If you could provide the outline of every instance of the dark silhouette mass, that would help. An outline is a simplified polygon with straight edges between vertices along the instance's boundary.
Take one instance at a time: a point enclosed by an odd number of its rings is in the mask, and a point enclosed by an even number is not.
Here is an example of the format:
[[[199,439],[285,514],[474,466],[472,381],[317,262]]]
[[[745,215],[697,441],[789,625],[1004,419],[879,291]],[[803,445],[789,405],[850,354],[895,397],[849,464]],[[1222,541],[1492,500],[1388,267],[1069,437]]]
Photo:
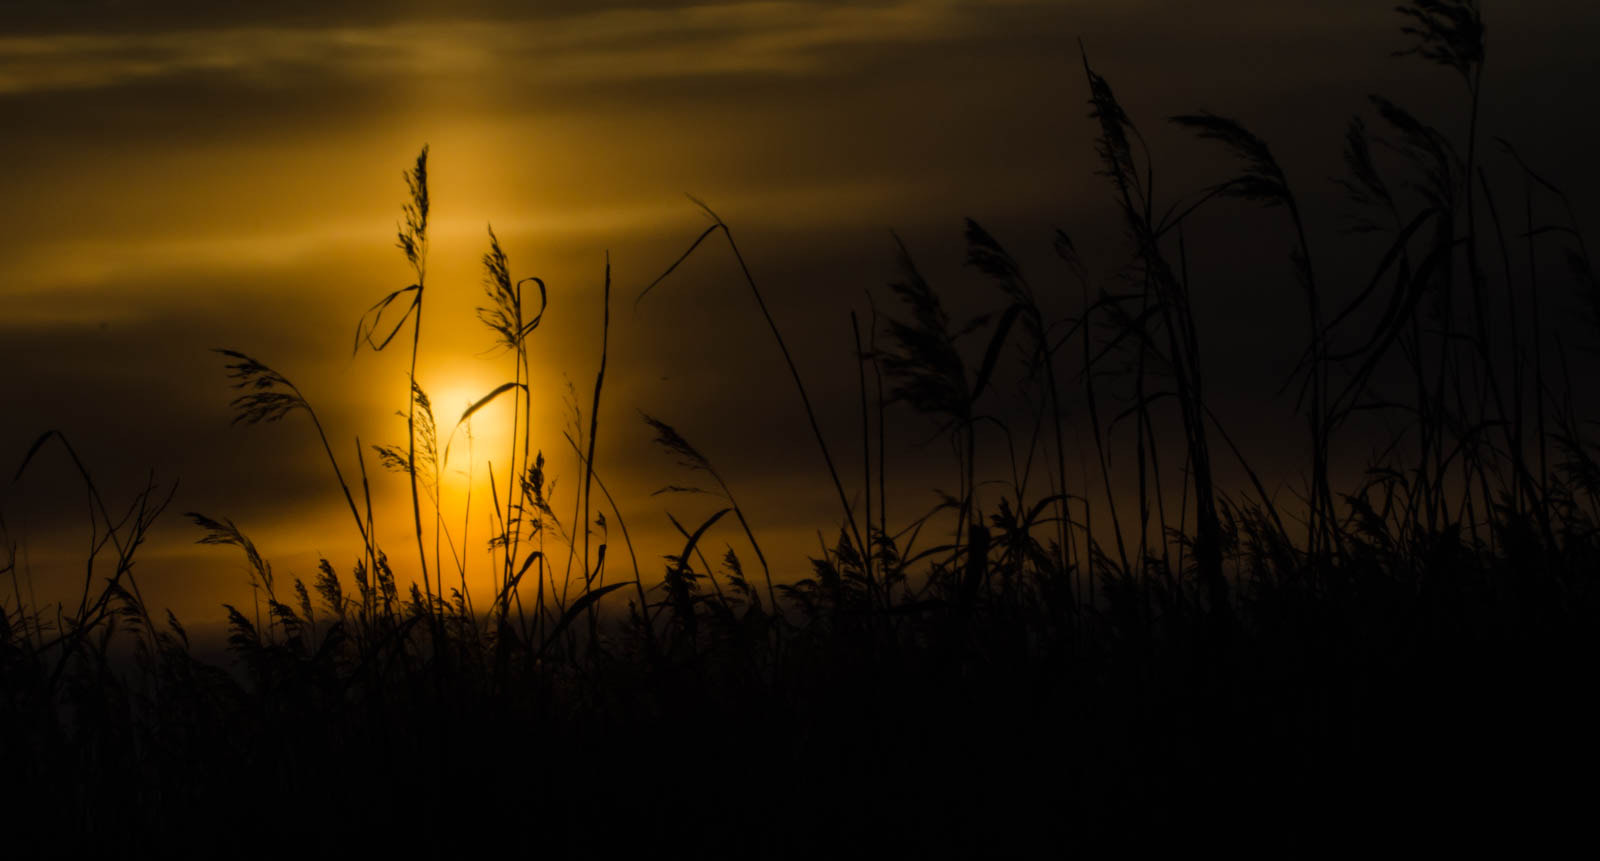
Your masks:
[[[1223,161],[1209,185],[1176,194],[1166,187],[1154,124],[1129,112],[1088,43],[1074,69],[1121,243],[1088,245],[1046,225],[1057,260],[1026,265],[975,218],[959,227],[972,288],[947,288],[898,235],[884,244],[894,280],[835,313],[851,340],[788,325],[732,224],[692,197],[710,224],[655,278],[613,306],[612,256],[595,261],[601,313],[579,359],[595,376],[570,392],[571,425],[550,452],[533,415],[550,382],[529,357],[563,297],[512,259],[491,227],[483,256],[482,359],[511,372],[456,414],[418,382],[430,240],[430,148],[408,166],[397,242],[412,282],[379,298],[356,323],[353,353],[410,348],[407,374],[370,383],[393,390],[407,439],[376,443],[346,435],[290,379],[289,364],[238,343],[219,350],[242,447],[279,434],[314,445],[341,507],[321,528],[360,545],[357,559],[323,559],[313,577],[281,576],[228,510],[186,513],[199,543],[243,561],[255,604],[225,603],[225,643],[207,644],[141,590],[140,548],[174,500],[175,484],[152,477],[131,499],[105,493],[66,432],[40,434],[14,473],[82,487],[91,537],[76,601],[38,602],[27,580],[26,539],[0,522],[0,771],[8,788],[3,846],[61,854],[401,852],[458,855],[482,846],[525,855],[1008,857],[1172,849],[1275,852],[1431,850],[1501,838],[1528,846],[1583,832],[1597,750],[1592,680],[1600,650],[1600,461],[1589,382],[1600,331],[1600,289],[1573,198],[1512,140],[1482,137],[1486,26],[1475,0],[1416,0],[1401,7],[1398,54],[1412,71],[1458,77],[1460,101],[1411,109],[1377,94],[1344,133],[1339,198],[1304,192],[1279,152],[1239,120],[1200,109],[1167,122]],[[774,351],[804,445],[769,451],[826,482],[831,510],[809,552],[773,544],[741,497],[753,482],[692,441],[688,414],[644,413],[606,387],[623,373],[612,315],[659,316],[696,260],[729,262],[738,324]],[[1270,325],[1295,334],[1298,354],[1278,375],[1297,463],[1264,468],[1220,398],[1211,346],[1238,333],[1208,326],[1193,236],[1217,229],[1202,219],[1238,219],[1243,241],[1282,264],[1295,313]],[[638,421],[680,478],[643,500],[620,493],[599,440]],[[849,379],[821,388],[798,348],[822,341],[850,354]],[[627,529],[655,504],[667,507],[674,551],[657,559]],[[403,523],[383,524],[378,473],[407,482]],[[446,494],[449,475],[486,463],[488,499]],[[725,421],[739,423],[749,393],[721,391]],[[1561,320],[1549,296],[1585,302],[1590,318]],[[784,577],[777,557],[799,551],[805,576]],[[5,422],[51,424],[51,417],[17,409]],[[907,493],[899,468],[938,496]],[[558,480],[557,456],[580,466]]]

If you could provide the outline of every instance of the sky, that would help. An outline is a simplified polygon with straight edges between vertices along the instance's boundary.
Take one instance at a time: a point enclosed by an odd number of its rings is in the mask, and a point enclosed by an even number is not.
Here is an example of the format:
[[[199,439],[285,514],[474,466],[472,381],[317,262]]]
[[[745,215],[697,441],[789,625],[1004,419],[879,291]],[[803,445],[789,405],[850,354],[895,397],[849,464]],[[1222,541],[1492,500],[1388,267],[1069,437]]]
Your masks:
[[[351,352],[356,323],[367,306],[411,279],[393,239],[405,192],[401,173],[428,144],[432,211],[429,283],[418,375],[448,428],[466,405],[510,378],[511,364],[476,318],[491,224],[517,278],[540,276],[549,287],[549,311],[532,337],[534,445],[549,456],[559,510],[582,478],[563,435],[577,402],[586,421],[600,351],[602,283],[609,254],[613,294],[596,466],[631,527],[648,580],[673,548],[669,511],[687,523],[716,507],[713,499],[651,492],[690,480],[652,440],[641,411],[671,423],[716,464],[771,547],[780,579],[803,575],[819,531],[832,532],[833,492],[780,355],[726,245],[709,244],[641,303],[634,299],[708,224],[688,194],[706,202],[729,224],[816,400],[823,429],[859,491],[859,420],[850,313],[889,308],[896,235],[958,311],[981,309],[990,293],[963,263],[962,219],[977,218],[1010,248],[1065,315],[1077,291],[1050,249],[1056,227],[1072,234],[1103,287],[1128,258],[1097,163],[1080,50],[1107,77],[1149,141],[1168,200],[1228,176],[1227,159],[1162,120],[1202,108],[1238,118],[1271,144],[1311,215],[1329,281],[1352,294],[1374,246],[1340,233],[1339,147],[1346,123],[1380,91],[1453,134],[1465,127],[1464,87],[1449,71],[1390,55],[1407,45],[1390,2],[1083,0],[820,2],[262,3],[0,0],[0,467],[0,513],[40,597],[76,597],[87,535],[81,487],[61,451],[46,448],[17,482],[11,470],[45,429],[69,438],[115,509],[148,480],[178,485],[136,568],[149,601],[195,618],[248,594],[242,559],[229,549],[198,545],[186,510],[235,520],[283,575],[309,577],[323,555],[345,571],[360,547],[314,431],[300,415],[271,426],[234,426],[219,346],[250,353],[296,382],[314,405],[347,474],[366,445],[381,539],[406,575],[410,498],[401,477],[376,472],[369,446],[404,441],[405,350]],[[1214,402],[1281,487],[1294,485],[1293,405],[1273,396],[1299,345],[1279,321],[1301,319],[1281,217],[1230,204],[1196,219],[1189,241]],[[1489,3],[1483,137],[1505,136],[1581,203],[1600,191],[1592,156],[1600,14],[1579,0]],[[890,466],[900,522],[921,514],[954,479],[931,422],[897,409]],[[505,414],[490,406],[475,421],[472,484],[481,516],[487,463],[506,447]],[[469,477],[452,473],[445,505],[460,519]]]

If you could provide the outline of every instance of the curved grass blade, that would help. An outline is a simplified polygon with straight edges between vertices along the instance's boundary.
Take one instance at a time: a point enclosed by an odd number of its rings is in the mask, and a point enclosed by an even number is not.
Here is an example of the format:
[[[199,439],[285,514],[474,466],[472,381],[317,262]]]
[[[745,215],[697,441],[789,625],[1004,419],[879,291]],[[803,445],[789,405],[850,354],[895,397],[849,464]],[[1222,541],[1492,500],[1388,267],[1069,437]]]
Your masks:
[[[482,398],[468,407],[458,421],[458,425],[467,421],[470,417],[481,409],[487,406],[499,396],[510,390],[519,388],[526,392],[528,387],[523,383],[509,382],[501,385]]]
[[[588,591],[576,600],[567,609],[547,636],[537,653],[537,657],[542,657],[548,649],[575,620],[603,597],[611,592],[632,584],[628,582],[621,582]]]

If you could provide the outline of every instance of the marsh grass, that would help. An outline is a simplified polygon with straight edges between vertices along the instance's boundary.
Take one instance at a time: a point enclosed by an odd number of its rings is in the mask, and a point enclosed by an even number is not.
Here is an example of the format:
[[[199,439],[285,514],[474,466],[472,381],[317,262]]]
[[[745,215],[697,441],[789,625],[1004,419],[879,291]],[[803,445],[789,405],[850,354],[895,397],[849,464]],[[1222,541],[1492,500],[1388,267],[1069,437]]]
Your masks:
[[[1350,225],[1387,243],[1366,279],[1338,284],[1316,267],[1298,197],[1267,143],[1237,120],[1203,112],[1172,119],[1236,159],[1237,174],[1167,201],[1155,184],[1154,156],[1105,77],[1082,59],[1100,161],[1127,239],[1128,264],[1110,285],[1092,285],[1081,251],[1064,232],[1054,238],[1065,272],[1034,278],[975,220],[964,228],[967,263],[989,284],[992,311],[959,323],[897,239],[898,279],[851,321],[862,474],[853,492],[783,335],[727,224],[701,204],[713,223],[635,299],[636,306],[720,232],[789,372],[839,509],[804,578],[778,583],[734,485],[669,417],[642,420],[691,481],[660,492],[712,496],[716,510],[677,528],[683,545],[647,578],[597,453],[610,349],[611,269],[605,260],[595,383],[564,438],[582,476],[567,522],[558,517],[530,406],[540,389],[526,349],[550,299],[542,279],[518,278],[491,228],[480,317],[513,373],[446,427],[416,380],[429,212],[425,149],[410,172],[399,244],[416,277],[363,316],[356,340],[382,350],[412,321],[406,444],[354,448],[362,506],[309,400],[283,375],[244,353],[225,349],[237,423],[277,423],[305,412],[364,542],[347,575],[326,559],[311,583],[282,583],[245,533],[228,518],[191,514],[204,542],[243,552],[257,604],[226,609],[232,672],[198,659],[177,618],[153,619],[134,579],[133,555],[169,498],[152,482],[115,514],[64,436],[46,433],[23,458],[26,470],[55,442],[90,493],[92,541],[81,600],[51,619],[21,584],[16,542],[0,541],[0,572],[13,586],[0,629],[0,728],[8,783],[29,793],[8,840],[61,846],[230,846],[263,829],[304,852],[311,832],[366,846],[445,851],[512,834],[556,855],[634,850],[798,857],[850,846],[883,852],[982,855],[1037,846],[1278,840],[1303,848],[1393,829],[1458,828],[1466,816],[1515,830],[1539,807],[1547,817],[1582,808],[1537,775],[1546,758],[1590,764],[1596,747],[1587,685],[1599,647],[1600,452],[1566,344],[1542,340],[1549,289],[1600,295],[1571,201],[1502,143],[1511,180],[1494,178],[1476,154],[1483,29],[1475,3],[1431,0],[1402,7],[1414,53],[1467,79],[1468,141],[1456,141],[1382,97],[1344,134]],[[1307,424],[1305,486],[1287,503],[1271,493],[1210,402],[1184,226],[1228,196],[1281,210],[1291,285],[1305,297],[1306,347],[1282,387]],[[445,511],[438,476],[482,409],[509,397],[510,443],[489,466],[491,593],[468,590],[470,510]],[[951,446],[955,490],[919,516],[888,484],[890,410],[914,413]],[[366,455],[410,480],[420,589],[393,569],[375,530]],[[1335,473],[1335,449],[1372,446],[1371,415],[1395,418],[1362,474]],[[620,533],[632,576],[612,576],[611,527]],[[1213,458],[1224,451],[1248,480],[1228,489]],[[132,672],[113,668],[114,643],[128,640],[137,658]],[[1559,251],[1570,286],[1555,286],[1544,257]],[[1033,406],[1020,416],[999,399],[1010,384]],[[1080,487],[1068,483],[1074,457],[1093,465]],[[434,506],[432,567],[420,508]],[[446,595],[443,544],[459,576]]]

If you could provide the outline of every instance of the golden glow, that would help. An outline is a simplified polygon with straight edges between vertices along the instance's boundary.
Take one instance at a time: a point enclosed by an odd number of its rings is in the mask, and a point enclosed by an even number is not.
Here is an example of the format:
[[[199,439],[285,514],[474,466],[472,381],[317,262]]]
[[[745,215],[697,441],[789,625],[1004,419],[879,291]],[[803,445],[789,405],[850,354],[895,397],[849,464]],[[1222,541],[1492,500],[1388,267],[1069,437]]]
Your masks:
[[[600,353],[601,286],[607,251],[613,264],[610,352],[596,464],[626,518],[648,578],[679,539],[664,512],[690,520],[714,498],[650,495],[663,485],[695,482],[652,445],[637,409],[673,423],[729,476],[783,579],[803,573],[833,503],[783,366],[725,248],[713,243],[640,308],[633,299],[706,225],[684,191],[707,201],[732,225],[795,348],[842,463],[858,456],[847,311],[893,275],[891,227],[952,286],[968,284],[957,248],[962,217],[978,216],[1048,270],[1049,227],[1078,219],[1091,241],[1119,238],[1091,207],[1106,194],[1095,173],[1075,45],[1081,35],[1143,117],[1207,107],[1278,119],[1284,136],[1315,127],[1325,105],[1285,94],[1390,38],[1383,17],[1333,4],[1248,4],[1228,13],[1150,15],[1155,3],[901,1],[876,3],[766,2],[668,5],[502,19],[278,22],[248,4],[209,22],[149,20],[121,29],[69,20],[0,37],[0,86],[6,195],[0,221],[0,359],[23,372],[0,378],[0,458],[18,456],[45,427],[68,433],[116,504],[144,479],[146,466],[184,483],[139,567],[180,615],[206,617],[246,587],[227,551],[197,547],[182,510],[234,518],[285,576],[311,577],[320,554],[345,571],[360,551],[348,510],[311,425],[297,414],[274,426],[231,427],[227,384],[213,346],[245,350],[290,377],[317,409],[345,477],[359,485],[355,440],[363,445],[380,541],[404,576],[415,566],[408,482],[378,469],[370,445],[403,443],[409,344],[350,354],[361,311],[411,278],[394,242],[405,168],[423,142],[431,145],[432,242],[418,373],[447,439],[463,409],[515,373],[476,317],[491,222],[517,277],[545,278],[551,307],[531,339],[533,450],[545,453],[566,528],[582,472],[565,438],[574,402],[587,420]],[[470,490],[469,557],[486,584],[490,462],[503,485],[512,443],[509,399],[480,413],[470,449],[458,432],[441,483],[441,508],[457,542]],[[53,460],[0,499],[10,527],[29,520],[33,565],[65,593],[79,589],[80,501]],[[1507,40],[1550,46],[1583,31],[1529,12],[1527,32],[1503,29]],[[915,474],[919,450],[905,445],[889,462],[914,499],[941,482]],[[1523,74],[1531,61],[1512,50],[1497,55],[1496,81]],[[1173,188],[1216,180],[1175,162]],[[1350,106],[1388,84],[1349,81]],[[1219,105],[1204,80],[1226,82],[1229,103]],[[432,507],[423,501],[426,543],[432,556]]]

